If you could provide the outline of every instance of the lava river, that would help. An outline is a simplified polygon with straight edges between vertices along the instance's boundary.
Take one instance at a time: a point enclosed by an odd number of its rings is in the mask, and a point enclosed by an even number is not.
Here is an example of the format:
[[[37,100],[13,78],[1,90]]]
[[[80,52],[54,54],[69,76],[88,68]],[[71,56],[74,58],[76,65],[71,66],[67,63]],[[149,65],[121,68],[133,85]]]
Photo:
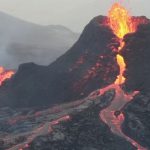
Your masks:
[[[132,92],[134,93],[128,95],[122,90],[121,86],[124,82],[125,83],[126,78],[123,76],[126,69],[126,65],[123,57],[120,53],[122,49],[125,45],[125,43],[123,40],[123,38],[126,34],[131,33],[136,31],[138,25],[142,23],[140,22],[133,22],[132,17],[130,17],[129,12],[123,7],[118,3],[115,3],[109,12],[107,25],[111,28],[115,35],[116,35],[118,42],[121,45],[116,49],[111,49],[117,51],[116,59],[119,67],[120,68],[120,72],[115,81],[114,84],[110,85],[105,88],[100,90],[100,93],[101,95],[110,89],[115,89],[116,94],[115,97],[111,103],[107,108],[102,110],[100,113],[100,117],[110,128],[113,133],[119,136],[124,138],[139,150],[146,150],[146,148],[145,148],[140,145],[135,141],[126,135],[122,132],[121,126],[124,121],[125,117],[122,111],[121,111],[127,103],[133,99],[133,95],[134,96],[139,92]]]

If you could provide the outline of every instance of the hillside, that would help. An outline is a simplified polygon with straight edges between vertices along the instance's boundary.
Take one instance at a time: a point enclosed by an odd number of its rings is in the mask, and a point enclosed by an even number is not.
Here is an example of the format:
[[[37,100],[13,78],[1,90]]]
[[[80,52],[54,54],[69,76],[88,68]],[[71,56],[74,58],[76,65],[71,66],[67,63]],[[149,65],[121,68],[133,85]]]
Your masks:
[[[70,50],[60,57],[54,62],[48,66],[40,66],[33,63],[22,64],[15,75],[10,81],[3,85],[0,89],[0,97],[1,105],[8,105],[14,107],[27,107],[44,106],[48,106],[56,104],[75,100],[81,98],[85,97],[92,91],[109,84],[113,82],[119,70],[116,61],[114,57],[115,54],[108,45],[114,36],[110,29],[102,24],[104,17],[102,16],[98,16],[91,20],[89,24],[85,28],[79,39]]]

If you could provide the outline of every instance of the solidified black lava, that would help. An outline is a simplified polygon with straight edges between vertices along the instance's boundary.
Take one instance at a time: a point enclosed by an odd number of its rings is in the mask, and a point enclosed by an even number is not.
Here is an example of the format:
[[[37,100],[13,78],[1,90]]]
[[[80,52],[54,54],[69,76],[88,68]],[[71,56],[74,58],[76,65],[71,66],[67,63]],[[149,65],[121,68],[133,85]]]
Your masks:
[[[148,149],[150,149],[150,93],[146,95],[139,94],[134,98],[132,102],[131,102],[126,106],[124,110],[125,114],[125,121],[123,125],[123,130],[125,134],[135,140],[141,145],[147,148]]]
[[[135,140],[140,144],[148,149],[150,149],[150,121],[149,123],[150,117],[150,86],[150,24],[139,25],[137,32],[127,35],[126,35],[124,39],[126,44],[122,52],[122,54],[125,60],[125,62],[127,66],[126,73],[125,72],[126,80],[125,87],[127,91],[134,91],[136,90],[140,92],[125,108],[125,121],[123,125],[123,130],[125,134]]]
[[[140,25],[137,31],[137,32],[127,35],[124,39],[126,44],[125,45],[124,49],[122,50],[122,54],[125,60],[126,66],[127,64],[126,77],[126,86],[127,90],[132,90],[130,91],[137,90],[142,92],[146,92],[150,90],[150,49],[150,24],[146,24],[144,25]]]

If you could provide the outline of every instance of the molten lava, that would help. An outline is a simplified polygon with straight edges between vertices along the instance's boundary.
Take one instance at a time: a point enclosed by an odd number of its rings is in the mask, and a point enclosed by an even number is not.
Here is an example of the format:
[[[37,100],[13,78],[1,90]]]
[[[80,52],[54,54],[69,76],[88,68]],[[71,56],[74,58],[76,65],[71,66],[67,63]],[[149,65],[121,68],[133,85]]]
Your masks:
[[[115,84],[123,84],[125,81],[126,80],[124,76],[123,77],[124,70],[125,72],[126,65],[124,61],[124,58],[120,55],[119,54],[115,57],[117,58],[117,62],[120,68],[120,73],[117,77],[116,82],[115,80]]]
[[[0,67],[0,87],[4,81],[11,78],[14,74],[15,72],[11,70],[7,71],[2,67]]]
[[[125,35],[129,33],[135,32],[136,30],[136,26],[133,24],[135,24],[130,16],[128,11],[118,3],[115,3],[110,10],[109,13],[108,18],[109,16],[109,25],[113,31],[116,36],[120,39],[122,39],[124,36]]]
[[[123,38],[126,34],[131,33],[136,31],[137,27],[140,22],[133,21],[132,17],[130,16],[128,11],[118,3],[115,3],[110,10],[108,16],[108,24],[109,26],[117,37],[118,37],[118,41],[120,45],[118,48],[118,53],[121,51],[125,44],[123,40]],[[116,57],[118,65],[119,65],[120,71],[119,75],[118,75],[116,80],[115,83],[119,85],[124,83],[126,79],[125,78],[123,75],[126,68],[126,64],[125,64],[123,56],[122,56],[119,54]]]

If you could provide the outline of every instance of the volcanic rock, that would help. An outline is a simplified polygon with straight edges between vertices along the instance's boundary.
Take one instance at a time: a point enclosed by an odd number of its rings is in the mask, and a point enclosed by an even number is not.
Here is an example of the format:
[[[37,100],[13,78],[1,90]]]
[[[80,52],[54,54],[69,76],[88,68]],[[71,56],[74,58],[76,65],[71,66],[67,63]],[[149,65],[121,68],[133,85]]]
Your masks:
[[[124,133],[133,139],[137,141],[143,146],[147,148],[148,149],[150,149],[150,94],[144,95],[140,93],[126,106],[124,110],[125,116],[125,121],[123,125],[123,129]]]
[[[124,40],[126,44],[125,45],[124,49],[122,51],[122,55],[124,56],[125,62],[127,66],[126,73],[126,89],[131,91],[136,90],[141,91],[145,93],[150,90],[150,50],[149,52],[150,46],[150,24],[145,24],[139,26],[137,31],[136,32],[125,36]]]

